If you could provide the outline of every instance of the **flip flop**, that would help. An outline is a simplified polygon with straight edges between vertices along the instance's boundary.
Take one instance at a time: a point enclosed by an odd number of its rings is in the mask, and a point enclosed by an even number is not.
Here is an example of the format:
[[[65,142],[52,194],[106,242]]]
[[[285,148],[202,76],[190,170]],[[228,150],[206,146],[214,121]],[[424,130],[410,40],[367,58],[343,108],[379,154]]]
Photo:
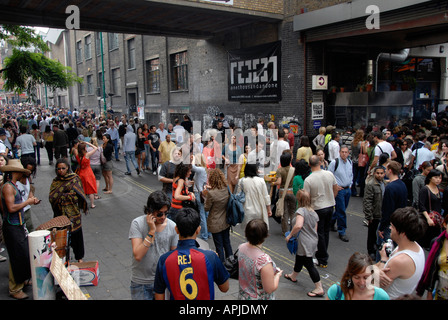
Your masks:
[[[314,298],[319,297],[323,297],[324,295],[324,293],[320,294],[318,294],[312,291],[311,291],[307,293],[308,296]]]
[[[90,207],[91,209],[95,209],[96,207],[96,205]]]
[[[297,281],[297,280],[298,279],[294,280],[289,276],[291,275],[285,274],[284,277],[285,278],[294,283],[298,282]]]
[[[95,196],[94,199],[96,200],[101,199],[101,196]]]
[[[105,191],[104,194],[112,194],[112,191]]]

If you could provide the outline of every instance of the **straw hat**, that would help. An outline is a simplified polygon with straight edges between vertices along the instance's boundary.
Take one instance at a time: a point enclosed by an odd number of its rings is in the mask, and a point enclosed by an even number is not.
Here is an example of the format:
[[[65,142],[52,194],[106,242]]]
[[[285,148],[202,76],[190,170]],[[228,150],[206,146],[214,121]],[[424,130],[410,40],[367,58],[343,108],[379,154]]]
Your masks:
[[[31,173],[30,170],[24,168],[19,159],[10,159],[8,162],[8,164],[2,167],[0,167],[0,171],[5,172],[20,172],[29,174]]]

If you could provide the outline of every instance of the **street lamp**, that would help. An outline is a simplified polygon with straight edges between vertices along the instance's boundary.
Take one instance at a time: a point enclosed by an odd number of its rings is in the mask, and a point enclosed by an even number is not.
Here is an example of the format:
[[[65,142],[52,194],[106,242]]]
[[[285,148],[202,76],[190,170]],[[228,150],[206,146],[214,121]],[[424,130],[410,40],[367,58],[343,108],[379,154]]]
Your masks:
[[[101,54],[102,72],[102,80],[104,105],[104,117],[106,117],[107,113],[106,98],[105,85],[104,68],[104,64],[103,45],[103,41],[102,32],[100,32],[100,42]]]

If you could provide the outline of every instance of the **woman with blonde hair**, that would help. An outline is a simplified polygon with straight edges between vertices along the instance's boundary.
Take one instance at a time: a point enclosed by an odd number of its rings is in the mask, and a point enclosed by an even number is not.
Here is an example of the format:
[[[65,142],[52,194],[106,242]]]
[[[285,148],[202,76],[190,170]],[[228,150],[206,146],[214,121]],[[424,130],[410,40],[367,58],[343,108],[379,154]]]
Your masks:
[[[324,127],[320,127],[319,129],[319,133],[312,141],[317,150],[318,147],[324,148],[325,146],[325,140],[326,128]]]
[[[216,248],[216,251],[221,261],[224,262],[226,258],[232,255],[233,253],[230,240],[230,226],[226,220],[227,207],[229,198],[229,191],[224,174],[220,169],[211,169],[208,174],[209,189],[205,198],[204,210],[209,212],[207,220],[207,230],[212,233],[213,240]]]
[[[325,293],[322,286],[319,273],[316,268],[313,261],[313,257],[317,249],[318,240],[317,225],[319,218],[317,214],[311,207],[311,198],[309,193],[302,189],[297,191],[296,197],[297,199],[299,208],[296,212],[295,222],[292,230],[286,237],[286,242],[288,243],[292,237],[297,237],[297,249],[294,268],[292,273],[283,275],[285,278],[295,283],[298,275],[304,266],[307,270],[315,286],[313,290],[306,294],[310,297],[323,297]],[[300,231],[300,236],[297,235]]]

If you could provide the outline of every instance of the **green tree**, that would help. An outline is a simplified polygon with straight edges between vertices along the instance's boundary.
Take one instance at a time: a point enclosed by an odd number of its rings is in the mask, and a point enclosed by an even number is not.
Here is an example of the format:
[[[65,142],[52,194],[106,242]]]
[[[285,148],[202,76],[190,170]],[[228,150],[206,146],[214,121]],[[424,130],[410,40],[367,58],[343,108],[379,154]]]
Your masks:
[[[57,88],[64,89],[69,87],[76,83],[81,83],[83,80],[71,72],[71,68],[63,65],[57,61],[49,58],[44,55],[49,49],[45,42],[36,34],[33,29],[27,27],[11,25],[3,25],[0,29],[0,40],[7,41],[13,48],[12,54],[8,57],[4,59],[3,69],[0,70],[1,76],[5,80],[4,89],[8,91],[13,91],[17,93],[27,92],[32,100],[35,100],[34,92],[35,87],[39,84],[43,84],[53,90]],[[32,52],[26,48],[35,48],[41,52]]]

